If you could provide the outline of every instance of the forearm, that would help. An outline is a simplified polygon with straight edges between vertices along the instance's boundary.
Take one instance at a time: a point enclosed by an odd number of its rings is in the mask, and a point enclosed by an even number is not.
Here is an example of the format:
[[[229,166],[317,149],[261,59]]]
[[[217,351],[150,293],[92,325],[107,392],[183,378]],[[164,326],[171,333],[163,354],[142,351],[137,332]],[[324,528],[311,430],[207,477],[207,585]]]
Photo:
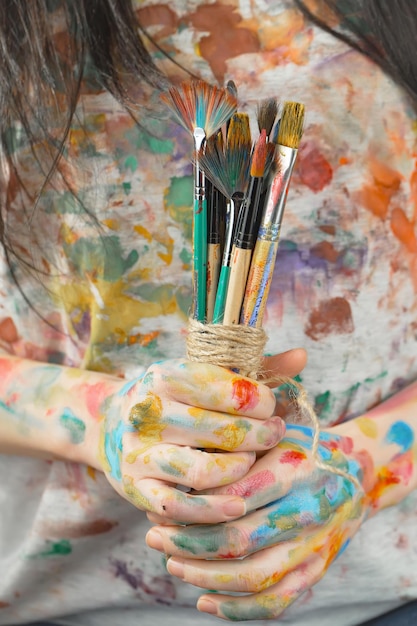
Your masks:
[[[417,487],[417,381],[360,417],[335,427],[335,431],[350,437],[354,447],[354,452],[364,469],[365,477],[365,488],[369,499],[370,509],[374,513],[383,508],[399,503]]]
[[[85,463],[99,468],[99,460],[97,455],[100,425],[107,400],[125,384],[121,379],[104,374],[15,358],[3,353],[0,357],[0,453],[25,455],[46,458],[58,458]]]

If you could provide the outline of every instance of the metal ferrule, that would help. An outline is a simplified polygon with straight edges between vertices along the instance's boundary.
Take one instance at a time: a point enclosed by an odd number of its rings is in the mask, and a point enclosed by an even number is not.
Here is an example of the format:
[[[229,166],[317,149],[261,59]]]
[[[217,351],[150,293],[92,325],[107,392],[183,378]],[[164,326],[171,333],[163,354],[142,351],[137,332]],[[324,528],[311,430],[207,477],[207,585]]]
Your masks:
[[[276,153],[279,159],[279,169],[274,177],[268,193],[262,218],[261,227],[267,228],[268,226],[273,224],[280,225],[282,221],[287,195],[289,185],[297,154],[297,149],[291,148],[278,144],[276,148]]]
[[[204,171],[200,169],[199,162],[199,154],[204,148],[206,139],[206,135],[204,129],[199,127],[195,128],[193,133],[195,152],[194,183],[194,198],[200,201],[205,199],[205,176]]]
[[[279,223],[274,223],[262,224],[259,229],[258,235],[258,239],[268,241],[274,243],[278,241],[279,239],[281,227],[281,222]]]

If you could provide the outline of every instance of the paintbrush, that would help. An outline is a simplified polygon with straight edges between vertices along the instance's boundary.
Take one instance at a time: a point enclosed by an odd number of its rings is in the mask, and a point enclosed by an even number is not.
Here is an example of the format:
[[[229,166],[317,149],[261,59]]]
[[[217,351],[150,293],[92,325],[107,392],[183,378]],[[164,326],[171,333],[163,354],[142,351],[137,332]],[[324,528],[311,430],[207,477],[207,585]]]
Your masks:
[[[210,179],[206,176],[206,184],[210,190],[208,197],[208,221],[207,244],[207,288],[206,319],[207,323],[212,323],[213,317],[214,307],[221,262],[221,250],[222,234],[221,230],[224,223],[223,217],[221,213],[224,206],[223,197],[221,193],[214,185]],[[223,136],[221,130],[218,133],[207,140],[206,152],[209,154],[223,152]]]
[[[247,198],[240,217],[233,243],[230,275],[223,321],[224,325],[238,324],[249,270],[252,253],[256,242],[256,235],[255,228],[267,158],[267,152],[266,131],[263,129],[257,142],[252,156],[250,185]]]
[[[236,109],[236,100],[228,90],[209,85],[203,81],[183,82],[179,87],[172,87],[161,97],[171,110],[176,120],[193,135],[195,153],[194,164],[194,200],[193,223],[193,281],[194,293],[192,314],[194,319],[204,322],[206,314],[207,245],[207,201],[205,187],[205,176],[199,165],[199,156],[204,150],[207,138],[214,134],[229,119]]]
[[[247,283],[240,322],[245,325],[261,327],[269,291],[277,253],[280,233],[289,186],[303,130],[304,116],[304,105],[296,102],[285,102],[278,132],[277,155],[277,170],[270,186],[258,234]]]
[[[249,121],[249,116],[244,113],[236,113],[231,118],[224,151],[215,148],[210,145],[206,151],[200,158],[200,164],[207,177],[213,184],[227,199],[226,213],[225,236],[219,281],[217,287],[213,316],[213,323],[222,323],[230,272],[231,252],[236,223],[241,207],[244,201],[250,178],[251,140]]]
[[[278,102],[276,98],[268,98],[258,103],[257,108],[257,120],[259,132],[260,133],[265,129],[267,137],[269,140],[276,119],[278,114]]]

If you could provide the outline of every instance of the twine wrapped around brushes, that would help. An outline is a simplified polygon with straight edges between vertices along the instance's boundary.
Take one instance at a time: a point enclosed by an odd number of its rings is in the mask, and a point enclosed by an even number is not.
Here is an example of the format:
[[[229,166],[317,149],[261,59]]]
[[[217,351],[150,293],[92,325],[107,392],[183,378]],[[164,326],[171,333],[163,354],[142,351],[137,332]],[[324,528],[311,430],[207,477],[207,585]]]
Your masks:
[[[324,470],[340,476],[350,481],[360,490],[361,486],[357,478],[347,472],[321,460],[318,451],[320,440],[320,426],[318,418],[304,387],[292,378],[287,376],[275,375],[268,377],[268,373],[263,368],[264,350],[267,340],[267,336],[264,330],[260,328],[238,325],[204,324],[190,317],[188,321],[188,331],[186,340],[187,358],[192,361],[203,362],[224,367],[238,371],[240,375],[256,380],[262,376],[262,383],[273,383],[288,386],[290,398],[296,409],[295,422],[306,425],[312,424],[313,428],[312,454],[317,467]]]

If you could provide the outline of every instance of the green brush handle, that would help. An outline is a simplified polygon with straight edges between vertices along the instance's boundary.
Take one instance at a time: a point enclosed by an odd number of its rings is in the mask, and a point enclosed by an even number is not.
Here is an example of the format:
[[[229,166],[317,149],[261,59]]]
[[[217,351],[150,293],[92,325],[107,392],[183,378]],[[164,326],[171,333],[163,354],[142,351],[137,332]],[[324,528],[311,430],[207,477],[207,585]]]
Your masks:
[[[194,317],[197,321],[204,322],[206,317],[207,262],[207,199],[194,199],[194,218],[193,241],[193,249],[194,263],[193,267],[194,275]]]
[[[213,316],[213,323],[222,323],[223,321],[226,299],[231,268],[229,266],[223,265],[221,268],[217,291],[216,295],[214,311]]]

